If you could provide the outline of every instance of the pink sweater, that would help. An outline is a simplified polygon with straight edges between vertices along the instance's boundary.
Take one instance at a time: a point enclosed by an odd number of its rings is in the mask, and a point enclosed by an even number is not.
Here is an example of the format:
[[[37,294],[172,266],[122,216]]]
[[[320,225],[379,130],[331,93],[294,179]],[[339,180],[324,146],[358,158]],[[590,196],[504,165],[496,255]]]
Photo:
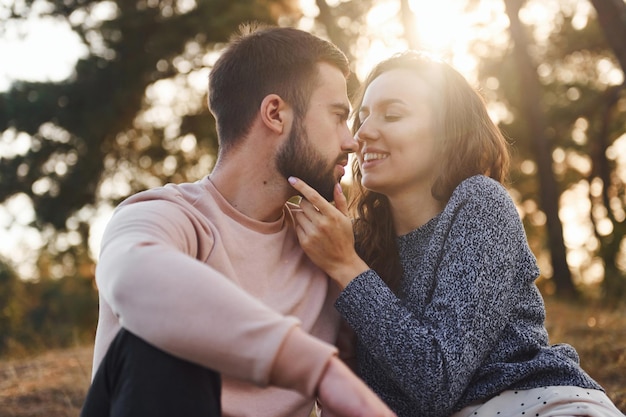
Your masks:
[[[335,343],[339,318],[332,305],[338,291],[325,274],[313,265],[299,247],[294,229],[290,204],[286,205],[281,220],[268,223],[258,221],[245,216],[228,204],[206,177],[193,184],[169,185],[132,196],[118,207],[105,231],[96,276],[100,297],[100,312],[95,345],[93,367],[94,373],[114,336],[122,326],[152,344],[174,355],[219,371],[223,377],[223,411],[225,416],[309,416],[315,388],[330,357],[336,353]],[[269,383],[292,387],[295,391],[271,387],[263,388]]]

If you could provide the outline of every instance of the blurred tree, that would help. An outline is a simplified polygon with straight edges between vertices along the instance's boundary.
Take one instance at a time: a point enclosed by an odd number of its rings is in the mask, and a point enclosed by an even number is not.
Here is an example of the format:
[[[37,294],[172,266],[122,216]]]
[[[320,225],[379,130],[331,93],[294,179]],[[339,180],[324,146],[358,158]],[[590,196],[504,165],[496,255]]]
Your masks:
[[[122,171],[130,192],[152,185],[149,178],[134,175],[131,165],[135,164],[165,181],[199,175],[196,171],[171,169],[181,165],[197,163],[206,153],[215,153],[216,140],[211,121],[202,100],[202,93],[194,92],[175,76],[209,65],[207,54],[224,43],[240,23],[253,20],[275,24],[279,16],[294,13],[293,0],[240,1],[210,0],[191,2],[168,0],[107,1],[87,0],[49,1],[47,16],[67,20],[89,48],[89,57],[79,60],[72,78],[62,83],[16,82],[8,92],[0,94],[0,130],[11,137],[23,132],[31,136],[32,145],[25,154],[1,159],[0,164],[0,202],[19,192],[29,196],[35,208],[38,226],[52,225],[57,230],[65,230],[68,217],[86,205],[94,203],[99,182],[105,172]],[[141,113],[146,107],[146,91],[163,79],[173,79],[177,86],[191,90],[189,102],[172,109],[169,120],[160,120],[161,126],[151,127],[141,123]],[[29,0],[12,5],[12,19],[27,19],[34,1]],[[97,21],[92,14],[96,7],[109,9],[109,20]],[[181,148],[181,141],[187,136],[188,143]],[[204,163],[205,174],[210,168],[210,163]]]
[[[520,21],[518,13],[525,0],[506,0],[505,5],[510,24],[509,28],[513,42],[513,54],[517,68],[518,84],[520,102],[518,110],[528,127],[526,137],[530,138],[534,152],[534,158],[537,163],[539,179],[540,206],[546,216],[547,236],[553,273],[552,277],[556,287],[556,292],[563,297],[571,297],[576,294],[566,257],[566,250],[564,242],[562,224],[559,218],[559,198],[560,194],[552,168],[552,146],[549,136],[548,125],[541,97],[541,89],[537,74],[537,69],[528,51],[529,43],[524,27]]]
[[[88,55],[78,61],[72,76],[64,82],[15,82],[9,91],[0,93],[0,137],[5,144],[29,138],[30,146],[26,151],[0,157],[0,203],[18,195],[28,196],[35,210],[34,226],[42,232],[44,242],[38,262],[39,280],[22,282],[6,263],[0,263],[0,355],[19,346],[44,347],[63,346],[78,340],[92,340],[98,301],[93,286],[93,262],[88,249],[90,224],[99,204],[107,202],[112,206],[136,191],[168,182],[191,181],[210,173],[217,147],[214,124],[205,103],[207,74],[217,52],[242,22],[287,23],[298,18],[297,0],[199,0],[195,1],[169,0],[104,1],[100,0],[25,0],[0,5],[12,26],[34,17],[67,22],[88,48]],[[174,90],[176,100],[163,100]]]
[[[24,296],[23,285],[18,276],[4,260],[0,260],[0,355],[5,352],[13,348],[17,343],[15,339],[23,320],[24,312],[23,306],[21,302]]]
[[[331,7],[326,0],[316,0],[315,3],[318,8],[319,12],[316,18],[317,26],[318,31],[341,49],[345,53],[352,65],[353,70],[348,80],[348,89],[350,96],[358,89],[360,82],[356,76],[354,68],[358,54],[356,47],[358,44],[367,25],[365,19],[368,12],[372,8],[373,0],[355,1],[340,2]]]
[[[626,73],[626,42],[623,41],[626,39],[626,3],[622,0],[590,0],[596,10],[601,28],[623,71]]]
[[[24,0],[0,6],[11,11],[12,23],[29,18],[35,4],[46,4],[44,15],[68,22],[87,46],[90,54],[79,61],[71,78],[61,83],[18,82],[0,96],[0,137],[5,143],[28,137],[32,146],[25,152],[0,158],[0,203],[20,194],[30,198],[37,214],[34,225],[45,234],[44,260],[52,265],[41,275],[59,278],[92,266],[87,250],[89,227],[99,205],[107,201],[111,207],[131,193],[167,182],[194,180],[211,171],[217,145],[213,122],[205,104],[206,75],[223,44],[240,22],[252,20],[295,25],[300,17],[298,0],[187,0],[135,0],[131,1],[73,0]],[[617,294],[617,288],[624,288],[624,175],[619,169],[614,144],[625,131],[626,102],[623,86],[604,80],[617,61],[623,63],[623,0],[592,1],[598,10],[598,20],[591,14],[586,25],[574,25],[574,15],[582,2],[552,0],[559,7],[549,39],[540,42],[531,34],[536,28],[527,21],[520,22],[520,33],[528,34],[526,51],[529,59],[521,66],[507,42],[496,42],[509,34],[503,33],[474,41],[473,51],[480,64],[480,83],[490,104],[507,109],[500,125],[515,143],[513,190],[517,194],[525,225],[547,277],[553,277],[559,289],[568,287],[566,257],[577,284],[595,269],[601,257],[607,288],[604,293]],[[311,31],[330,39],[346,52],[354,65],[372,43],[367,21],[370,10],[381,1],[367,0],[363,2],[314,0],[319,13],[313,20]],[[591,207],[588,211],[590,239],[577,247],[563,245],[558,203],[577,187],[586,187]],[[541,131],[543,152],[530,146],[540,135],[529,133],[530,119],[521,115],[528,88],[513,76],[528,62],[536,63],[527,74],[535,78],[537,98],[525,104],[528,111],[543,109],[536,133]],[[398,1],[398,22],[404,22],[407,45],[419,46],[408,0],[387,0]],[[546,192],[544,172],[552,173],[554,182]],[[359,81],[353,73],[349,86],[351,93],[358,87]],[[468,8],[482,2],[467,0]],[[536,204],[550,201],[549,209]],[[557,257],[556,261],[546,258],[546,252]]]
[[[531,95],[537,95],[533,112],[541,107],[544,128],[537,130],[534,141],[540,133],[550,145],[543,153],[544,164],[549,165],[557,184],[558,192],[554,197],[560,204],[557,221],[569,221],[569,242],[566,248],[567,260],[577,287],[586,294],[620,301],[626,289],[624,255],[624,177],[623,168],[619,164],[617,142],[624,134],[626,124],[626,101],[624,95],[624,73],[610,44],[603,35],[606,30],[591,9],[587,10],[577,2],[562,3],[553,20],[553,29],[545,39],[538,40],[536,34],[539,30],[531,24],[520,24],[516,14],[511,20],[517,20],[518,27],[510,26],[527,37],[527,60],[516,58],[514,49],[481,60],[481,78],[485,83],[497,78],[498,91],[492,94],[513,113],[503,121],[502,127],[513,139],[515,147],[514,186],[519,193],[526,226],[533,240],[540,238],[545,246],[534,250],[540,258],[545,251],[554,250],[549,238],[542,236],[543,227],[549,220],[536,205],[539,182],[544,180],[536,154],[531,146],[531,120],[521,110]],[[516,76],[525,66],[532,81],[521,83]],[[538,63],[534,68],[528,68],[528,62]],[[548,276],[553,275],[548,267]]]
[[[49,256],[45,256],[39,261],[44,275],[37,281],[24,281],[4,263],[0,263],[0,357],[8,355],[16,355],[72,345],[92,342],[97,318],[97,293],[94,289],[92,268],[86,267],[57,279],[51,277],[48,268],[56,266],[48,262]]]
[[[625,133],[624,77],[616,74],[615,61],[623,62],[625,48],[623,40],[626,35],[625,3],[621,0],[612,1],[594,0],[598,14],[598,20],[592,10],[580,2],[556,1],[549,2],[508,0],[509,33],[492,33],[491,39],[473,39],[471,49],[479,64],[479,85],[491,108],[498,116],[502,128],[511,139],[514,149],[511,190],[518,202],[529,237],[542,266],[541,289],[549,294],[556,292],[562,296],[574,294],[574,286],[587,294],[593,294],[599,280],[601,295],[620,300],[626,289],[624,277],[626,268],[624,244],[624,174],[616,156],[616,142]],[[401,19],[409,45],[416,45],[411,11],[406,1],[400,0]],[[547,38],[545,22],[535,20],[531,10],[549,13],[555,11]],[[466,0],[468,14],[485,4],[475,0]],[[579,224],[572,225],[573,205],[589,219],[574,216]],[[562,217],[569,221],[569,243],[565,242]],[[581,199],[589,198],[589,210],[586,202],[573,203],[572,198],[581,198],[581,188],[588,190]],[[518,12],[525,7],[525,20],[521,22]],[[576,235],[588,234],[590,239],[582,240]]]
[[[626,231],[626,217],[623,210],[626,205],[626,179],[616,173],[617,165],[608,159],[609,150],[612,143],[626,132],[626,120],[624,116],[626,104],[626,76],[621,84],[606,89],[601,105],[595,108],[596,121],[590,130],[592,135],[589,152],[593,167],[588,179],[590,185],[597,179],[602,186],[599,195],[589,194],[593,207],[604,212],[611,225],[610,232],[606,233],[596,217],[590,216],[595,235],[600,243],[600,255],[603,260],[605,272],[604,281],[604,292],[615,300],[622,300],[626,294],[626,271],[620,267],[620,252],[623,256]],[[626,3],[622,0],[591,0],[598,16],[598,21],[605,37],[622,69],[622,73],[626,74]]]

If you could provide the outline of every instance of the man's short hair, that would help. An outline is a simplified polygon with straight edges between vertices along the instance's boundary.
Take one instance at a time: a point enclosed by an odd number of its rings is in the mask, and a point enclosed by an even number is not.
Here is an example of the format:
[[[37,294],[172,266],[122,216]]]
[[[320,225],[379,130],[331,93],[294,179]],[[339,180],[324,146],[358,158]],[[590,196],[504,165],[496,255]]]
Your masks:
[[[344,53],[331,43],[306,32],[293,28],[243,25],[227,46],[211,71],[209,78],[209,107],[216,120],[221,153],[235,146],[248,132],[263,100],[268,94],[276,94],[293,107],[296,117],[303,117],[307,110],[309,99],[318,82],[318,63],[325,62],[337,67],[347,77],[350,71],[348,61]]]

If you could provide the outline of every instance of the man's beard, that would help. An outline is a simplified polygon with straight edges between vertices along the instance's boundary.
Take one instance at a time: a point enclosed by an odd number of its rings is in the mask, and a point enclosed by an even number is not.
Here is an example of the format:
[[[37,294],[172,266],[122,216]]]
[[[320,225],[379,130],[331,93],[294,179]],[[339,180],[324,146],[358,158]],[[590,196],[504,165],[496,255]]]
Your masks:
[[[335,185],[341,178],[335,178],[334,170],[338,159],[332,162],[329,167],[327,162],[323,158],[311,145],[306,134],[302,128],[300,118],[295,118],[288,140],[278,151],[276,158],[277,169],[286,178],[293,176],[297,177],[305,182],[319,193],[323,197],[330,202],[334,199],[333,194]]]

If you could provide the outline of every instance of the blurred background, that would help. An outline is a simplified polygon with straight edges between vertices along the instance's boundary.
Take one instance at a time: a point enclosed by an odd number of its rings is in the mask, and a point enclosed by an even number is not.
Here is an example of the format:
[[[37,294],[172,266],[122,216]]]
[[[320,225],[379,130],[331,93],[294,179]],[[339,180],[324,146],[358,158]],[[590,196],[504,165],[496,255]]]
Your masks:
[[[98,305],[94,276],[102,230],[116,205],[131,193],[170,182],[195,181],[211,172],[217,148],[214,122],[206,107],[207,76],[226,41],[242,22],[258,21],[304,29],[336,43],[351,60],[353,72],[348,86],[352,93],[375,62],[407,48],[427,49],[452,64],[486,97],[491,115],[513,144],[513,159],[510,188],[542,271],[538,284],[544,296],[577,305],[599,305],[620,312],[626,295],[626,80],[626,0],[241,0],[0,0],[0,279],[0,357],[93,342]],[[596,325],[585,316],[586,326]]]

